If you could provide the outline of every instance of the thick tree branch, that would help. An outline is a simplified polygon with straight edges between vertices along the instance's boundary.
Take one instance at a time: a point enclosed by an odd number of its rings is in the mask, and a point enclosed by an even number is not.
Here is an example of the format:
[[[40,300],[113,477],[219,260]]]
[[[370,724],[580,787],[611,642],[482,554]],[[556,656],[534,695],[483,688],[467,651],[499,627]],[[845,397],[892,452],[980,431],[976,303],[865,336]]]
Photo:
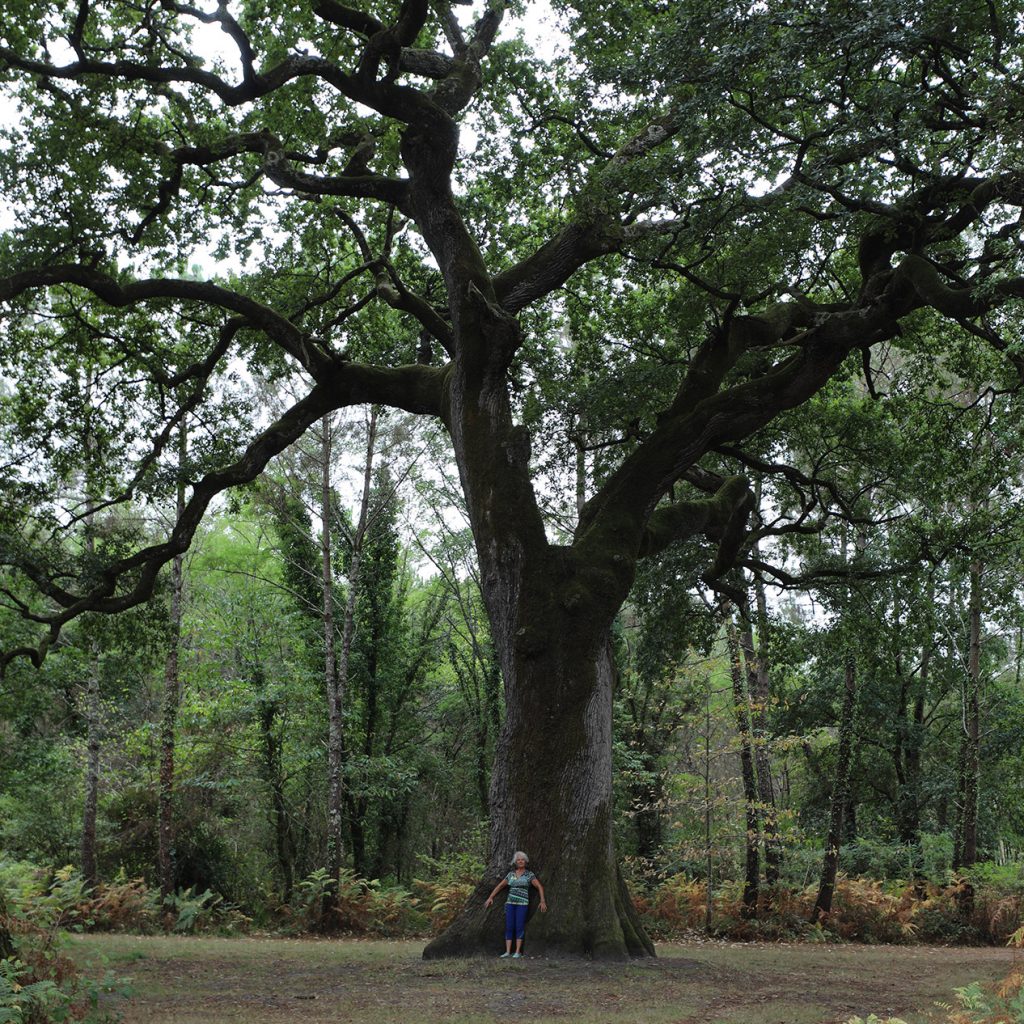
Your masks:
[[[719,445],[715,450],[764,475],[780,475],[800,493],[802,487],[814,491],[821,489],[828,493],[837,507],[843,512],[843,518],[852,523],[870,523],[875,521],[856,516],[847,499],[833,480],[815,475],[809,475],[790,465],[761,459],[731,445]]]
[[[400,180],[365,172],[365,145],[357,143],[354,156],[343,174],[332,176],[316,176],[297,171],[291,164],[296,155],[286,152],[280,140],[270,132],[260,131],[230,136],[213,145],[180,147],[166,154],[175,165],[173,172],[159,187],[158,200],[134,230],[122,232],[133,242],[139,241],[149,224],[168,209],[180,191],[185,166],[207,167],[244,153],[259,154],[263,159],[262,168],[265,175],[277,185],[310,195],[375,199],[401,208],[408,196],[408,183]],[[308,162],[321,162],[323,156],[307,158]]]
[[[632,164],[672,138],[682,127],[681,119],[674,113],[651,121],[620,148],[592,178],[579,205],[584,212],[565,226],[533,254],[495,278],[495,291],[503,307],[510,312],[517,312],[560,287],[574,273],[587,262],[617,250],[625,244],[628,228],[621,223],[622,174]]]
[[[386,25],[367,13],[347,6],[332,0],[314,0],[312,7],[314,13],[322,19],[345,29],[368,37],[384,30]]]
[[[334,85],[347,95],[352,88],[347,76],[335,66],[320,58],[298,55],[289,56],[273,67],[235,86],[213,73],[196,66],[170,67],[153,64],[143,64],[128,60],[106,61],[83,59],[64,65],[56,65],[23,56],[7,47],[0,47],[0,67],[6,66],[51,79],[77,80],[94,76],[161,85],[174,84],[191,84],[210,91],[229,106],[238,106],[255,100],[274,91],[293,79],[308,76],[320,77]]]
[[[1010,299],[1024,297],[1024,278],[1011,278],[985,282],[983,286],[952,287],[944,282],[936,265],[920,255],[908,254],[895,269],[891,286],[911,291],[918,301],[917,305],[926,305],[953,319],[971,319],[981,316]]]
[[[481,63],[493,44],[504,15],[505,0],[492,0],[487,9],[477,22],[467,43],[455,49],[456,56],[447,77],[435,88],[433,95],[434,102],[449,114],[453,116],[466,107],[479,88],[482,80]]]
[[[220,1],[215,12],[207,13],[192,5],[176,2],[172,0],[160,0],[161,6],[164,10],[186,15],[206,24],[219,24],[224,32],[232,38],[238,50],[243,72],[243,81],[248,84],[256,80],[255,56],[251,43],[247,35],[235,18],[228,12],[226,3]]]
[[[753,506],[753,496],[746,478],[738,475],[725,479],[714,495],[704,499],[677,502],[656,509],[649,518],[640,543],[639,557],[650,557],[660,553],[673,543],[701,533],[720,543],[715,563],[704,577],[709,581],[717,580],[733,566],[743,542],[746,521]]]
[[[0,279],[0,302],[8,301],[29,290],[60,284],[76,285],[91,292],[108,305],[121,308],[148,301],[167,299],[198,302],[234,312],[244,319],[248,326],[263,331],[315,378],[334,364],[334,358],[291,322],[270,308],[248,297],[212,283],[168,278],[121,282],[99,270],[72,264],[28,270]]]
[[[785,409],[795,407],[819,389],[834,372],[848,351],[866,341],[878,341],[892,333],[896,322],[888,310],[874,309],[834,314],[815,328],[806,345],[756,378],[721,390],[709,389],[694,405],[667,415],[646,441],[629,455],[582,510],[574,541],[597,559],[613,557],[616,552],[638,550],[645,525],[660,497],[708,451],[717,446],[747,436]]]

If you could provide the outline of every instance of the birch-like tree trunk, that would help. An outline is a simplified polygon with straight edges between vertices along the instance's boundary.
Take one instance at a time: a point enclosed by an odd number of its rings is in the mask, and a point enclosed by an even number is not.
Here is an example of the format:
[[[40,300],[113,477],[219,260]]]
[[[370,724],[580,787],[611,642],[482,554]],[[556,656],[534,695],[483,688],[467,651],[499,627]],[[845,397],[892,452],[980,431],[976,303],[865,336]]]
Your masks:
[[[768,617],[764,583],[755,577],[754,584],[758,631],[756,651],[756,670],[748,676],[754,759],[761,811],[765,861],[765,880],[769,887],[778,883],[783,861],[783,846],[772,772],[768,717],[768,711],[771,701],[771,681],[768,651]]]
[[[738,632],[731,612],[726,619],[726,630],[730,660],[734,709],[740,743],[741,774],[745,800],[745,877],[743,898],[744,916],[751,917],[756,916],[760,881],[759,849],[761,822],[759,811],[759,798],[752,747],[750,705],[742,667]]]
[[[93,888],[98,882],[97,853],[97,814],[100,779],[100,756],[102,740],[102,704],[100,692],[100,646],[98,640],[92,640],[90,647],[90,662],[84,697],[84,714],[87,729],[85,786],[80,854],[81,873],[87,885]]]
[[[980,764],[980,660],[982,613],[982,588],[983,566],[979,559],[974,559],[970,566],[969,613],[969,649],[967,671],[962,688],[962,708],[957,839],[954,850],[954,869],[972,866],[977,860],[978,792]]]
[[[340,653],[335,650],[335,634],[333,580],[331,557],[330,522],[333,513],[330,477],[332,442],[329,417],[322,419],[322,446],[321,511],[324,524],[321,543],[324,602],[323,609],[325,647],[325,680],[328,696],[329,724],[329,869],[332,878],[338,879],[342,865],[345,794],[344,789],[344,713],[355,624],[362,551],[369,518],[369,502],[376,445],[378,410],[374,405],[369,414],[359,514],[352,534],[347,596],[343,617]],[[361,836],[361,823],[355,822],[353,831]]]
[[[100,690],[101,650],[99,641],[94,634],[90,639],[89,671],[85,684],[83,708],[86,725],[86,763],[80,856],[81,873],[87,885],[94,888],[98,882],[96,836],[98,797],[100,778],[100,753],[102,738],[102,704]],[[98,502],[91,465],[87,464],[84,481],[85,499],[84,532],[84,549],[91,565],[95,563],[96,555],[95,517],[94,510]],[[88,417],[84,427],[84,444],[91,460],[94,448],[94,441]],[[85,391],[87,400],[91,402],[93,382],[90,374],[86,381]]]

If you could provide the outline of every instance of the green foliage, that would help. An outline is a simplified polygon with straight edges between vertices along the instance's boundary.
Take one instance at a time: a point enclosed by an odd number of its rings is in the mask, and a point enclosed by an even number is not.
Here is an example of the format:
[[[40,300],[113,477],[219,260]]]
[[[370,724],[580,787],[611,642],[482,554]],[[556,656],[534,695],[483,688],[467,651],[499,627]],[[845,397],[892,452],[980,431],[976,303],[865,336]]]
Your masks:
[[[175,893],[163,901],[163,908],[175,915],[173,931],[183,933],[192,933],[197,931],[214,929],[225,932],[231,932],[248,923],[248,919],[239,913],[236,908],[224,901],[223,897],[208,890],[197,894],[191,888]]]
[[[128,986],[108,969],[99,980],[85,975],[64,950],[64,929],[83,930],[93,924],[89,911],[91,897],[80,876],[69,868],[59,870],[45,883],[39,870],[29,870],[26,865],[2,862],[0,866],[0,909],[8,910],[2,921],[13,937],[15,959],[0,959],[0,1020],[33,1024],[62,1024],[67,1021],[84,1021],[88,1024],[106,1024],[119,1018],[99,1009],[100,995],[131,995]]]
[[[302,931],[335,931],[382,936],[393,936],[422,934],[426,927],[426,917],[419,908],[420,899],[402,887],[385,887],[377,880],[367,880],[348,870],[343,870],[339,878],[333,880],[324,869],[317,869],[298,884],[292,919]]]

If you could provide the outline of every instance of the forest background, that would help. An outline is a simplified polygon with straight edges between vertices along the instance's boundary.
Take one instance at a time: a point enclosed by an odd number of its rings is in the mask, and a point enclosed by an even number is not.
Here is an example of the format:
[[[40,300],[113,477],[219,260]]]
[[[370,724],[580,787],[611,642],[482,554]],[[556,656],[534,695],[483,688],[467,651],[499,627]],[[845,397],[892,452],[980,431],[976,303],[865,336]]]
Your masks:
[[[686,186],[728,193],[716,175],[681,185],[659,205],[642,195],[633,37],[616,49],[604,34],[621,27],[609,11],[565,8],[592,79],[556,59],[543,75],[522,39],[496,44],[458,189],[466,219],[487,240],[497,234],[494,211],[515,199],[505,230],[511,248],[529,252],[555,211],[575,225],[609,166],[632,208],[619,235],[582,255],[545,305],[522,314],[535,336],[507,367],[509,406],[533,447],[525,453],[551,545],[567,545],[621,467],[660,435],[681,368],[702,366],[704,336],[732,338],[769,325],[730,366],[737,388],[772,374],[777,352],[861,301],[879,305],[857,276],[895,274],[889,261],[902,252],[922,302],[899,313],[899,330],[870,335],[797,407],[781,403],[769,425],[717,442],[657,499],[681,509],[676,490],[729,497],[743,473],[743,521],[708,522],[637,564],[628,595],[609,632],[612,673],[612,831],[636,907],[649,933],[664,936],[695,927],[737,936],[848,936],[878,941],[1002,942],[1020,928],[1024,900],[1020,325],[1005,301],[1019,294],[1019,87],[1011,32],[987,34],[983,11],[956,36],[938,35],[921,105],[962,121],[932,124],[924,114],[906,144],[944,180],[909,238],[922,172],[908,172],[886,148],[905,126],[871,147],[882,171],[855,184],[829,173],[864,160],[838,143],[865,131],[869,108],[898,119],[900,103],[875,91],[849,97],[849,110],[821,136],[779,118],[777,151],[762,141],[766,113],[732,93],[733,115],[757,125],[721,168],[746,198],[715,210],[681,201]],[[5,472],[0,847],[5,891],[16,908],[48,903],[63,920],[97,927],[212,926],[423,933],[442,929],[481,882],[507,681],[488,625],[484,575],[473,552],[479,529],[437,423],[345,394],[346,411],[310,416],[305,434],[206,508],[187,552],[166,552],[152,598],[115,615],[56,615],[69,579],[96,595],[105,565],[151,548],[250,437],[285,422],[325,371],[302,345],[342,333],[352,357],[426,367],[453,343],[425,243],[405,236],[407,211],[400,199],[376,220],[347,201],[394,185],[365,172],[364,122],[336,144],[350,148],[329,227],[293,212],[313,178],[297,178],[250,123],[229,145],[142,149],[140,179],[150,160],[178,163],[149,208],[120,180],[140,168],[89,164],[90,150],[68,152],[66,126],[103,136],[117,107],[100,66],[94,121],[48,61],[5,22],[4,74],[23,107],[49,126],[28,143],[22,125],[7,129],[7,195],[25,203],[27,221],[7,234],[0,464]],[[212,220],[223,216],[211,193],[239,204],[218,223],[220,251],[246,257],[222,287],[268,296],[316,322],[300,343],[267,314],[239,300],[232,318],[189,303],[211,297],[189,260],[200,225],[159,227],[191,161],[237,160],[235,178],[190,182],[192,201]],[[185,284],[120,314],[110,280],[91,276],[115,260],[107,243],[144,238],[150,248],[134,269],[176,268]],[[875,14],[863,49],[903,68],[927,21],[945,9],[925,4],[916,23],[899,4]],[[823,144],[818,181],[774,190],[737,167],[760,145],[776,155],[762,169],[775,177],[795,153]],[[46,195],[62,195],[67,263],[33,272],[21,269],[53,248]],[[104,29],[173,54],[157,23],[112,22]],[[863,53],[837,12],[822,33],[845,60]],[[920,283],[920,248],[969,307]],[[883,273],[849,232],[890,217],[886,231],[864,229],[864,240],[887,247]],[[702,102],[662,70],[666,95],[696,117]],[[322,127],[274,110],[279,130],[312,137]],[[134,126],[164,138],[184,129],[171,115]],[[275,22],[254,19],[246,30],[273,54]],[[407,74],[446,81],[451,67],[425,58]],[[999,189],[985,204],[970,173],[983,163]],[[77,23],[67,26],[67,46],[102,49]],[[258,200],[289,228],[284,236],[252,216]],[[373,136],[382,163],[398,162],[397,140]],[[823,68],[799,71],[811,109]],[[52,160],[67,162],[78,184],[48,179]],[[754,61],[751,82],[766,89],[773,60]],[[456,42],[459,33],[443,20],[419,31]],[[239,23],[205,14],[242,47]],[[534,689],[526,716],[547,714],[543,689]],[[124,229],[117,220],[132,202],[148,211]],[[504,174],[487,171],[511,161],[518,170],[511,198]],[[344,293],[361,274],[373,283],[367,296]],[[574,80],[569,114],[554,85]],[[509,119],[521,134],[490,131]],[[560,168],[549,195],[542,174]]]

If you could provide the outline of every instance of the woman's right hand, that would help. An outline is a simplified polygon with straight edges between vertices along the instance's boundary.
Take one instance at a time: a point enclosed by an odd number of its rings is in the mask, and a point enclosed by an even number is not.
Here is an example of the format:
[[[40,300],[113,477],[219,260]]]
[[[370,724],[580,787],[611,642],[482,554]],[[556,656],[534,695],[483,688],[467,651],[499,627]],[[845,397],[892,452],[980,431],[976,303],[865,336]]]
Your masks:
[[[492,905],[493,901],[493,897],[489,896],[486,901],[485,903],[485,907],[489,907]]]

